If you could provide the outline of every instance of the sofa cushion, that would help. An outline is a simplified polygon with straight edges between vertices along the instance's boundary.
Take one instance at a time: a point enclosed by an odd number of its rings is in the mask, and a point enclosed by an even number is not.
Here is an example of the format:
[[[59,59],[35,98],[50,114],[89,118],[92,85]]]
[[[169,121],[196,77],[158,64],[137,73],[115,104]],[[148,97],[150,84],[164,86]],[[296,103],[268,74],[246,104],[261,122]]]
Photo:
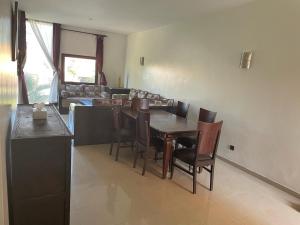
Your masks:
[[[82,93],[77,92],[73,91],[68,91],[69,98],[70,97],[79,97],[83,96]]]
[[[101,93],[97,91],[86,91],[85,94],[85,96],[90,97],[97,97],[101,96]]]
[[[161,101],[162,105],[173,106],[174,102],[174,99],[169,99],[161,97],[159,100]]]
[[[111,98],[111,94],[107,92],[101,92],[100,95],[101,98],[106,98],[110,99]]]
[[[84,85],[77,85],[67,84],[66,87],[66,91],[67,91],[69,96],[72,97],[77,97],[75,96],[81,97],[85,96],[84,89]]]
[[[146,98],[148,92],[146,91],[139,90],[137,96],[139,98]]]
[[[89,97],[100,96],[101,96],[101,91],[102,93],[105,89],[105,86],[101,85],[85,85],[84,92],[85,90],[85,95]]]
[[[131,100],[135,97],[137,96],[137,90],[135,89],[131,89],[129,95],[129,100]]]
[[[160,99],[160,95],[158,94],[156,94],[148,93],[146,97],[147,99],[154,100],[159,100]]]
[[[60,84],[60,90],[66,90],[66,85],[64,84]]]
[[[62,98],[68,98],[69,96],[69,92],[65,90],[62,90],[61,93]]]
[[[84,88],[85,91],[96,91],[100,92],[101,90],[101,86],[99,85],[85,85]]]

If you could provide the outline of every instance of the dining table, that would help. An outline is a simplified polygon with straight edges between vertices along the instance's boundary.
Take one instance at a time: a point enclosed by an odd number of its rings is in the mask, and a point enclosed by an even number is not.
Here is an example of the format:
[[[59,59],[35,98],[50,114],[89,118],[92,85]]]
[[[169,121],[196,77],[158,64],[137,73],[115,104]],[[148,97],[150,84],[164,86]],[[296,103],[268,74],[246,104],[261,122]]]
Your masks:
[[[170,161],[172,156],[172,151],[173,141],[177,139],[178,137],[183,136],[195,135],[197,132],[197,123],[195,122],[160,109],[150,109],[150,128],[154,130],[158,137],[162,139],[164,143],[163,150],[163,161],[162,174],[162,178],[166,178],[169,166]],[[122,111],[122,114],[129,119],[136,120],[138,112],[131,109],[124,108]]]

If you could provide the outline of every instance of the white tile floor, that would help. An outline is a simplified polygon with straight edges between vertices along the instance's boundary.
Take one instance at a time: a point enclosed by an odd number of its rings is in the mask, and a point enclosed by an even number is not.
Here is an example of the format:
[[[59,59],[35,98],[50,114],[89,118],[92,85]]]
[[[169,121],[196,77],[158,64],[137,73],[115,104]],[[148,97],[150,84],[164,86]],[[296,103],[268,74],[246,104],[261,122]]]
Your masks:
[[[161,166],[152,161],[145,176],[141,176],[141,166],[132,169],[132,153],[130,149],[121,149],[119,162],[115,162],[108,153],[110,145],[94,145],[94,146],[73,147],[73,155],[71,197],[71,225],[300,225],[299,200],[231,166],[220,160],[216,162],[215,184],[213,193],[207,190],[209,176],[205,171],[199,176],[196,196],[191,194],[192,186],[192,178],[176,169],[172,180],[160,178]]]

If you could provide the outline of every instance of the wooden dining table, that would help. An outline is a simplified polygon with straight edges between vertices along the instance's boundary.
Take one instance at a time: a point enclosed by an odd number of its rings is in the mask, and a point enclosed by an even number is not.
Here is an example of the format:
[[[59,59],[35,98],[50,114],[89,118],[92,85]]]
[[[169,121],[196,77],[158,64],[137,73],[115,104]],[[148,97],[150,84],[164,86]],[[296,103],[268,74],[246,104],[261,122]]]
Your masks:
[[[186,119],[176,115],[163,110],[154,109],[150,109],[150,128],[154,130],[164,142],[163,154],[163,158],[162,177],[165,179],[168,171],[168,167],[172,154],[172,145],[173,141],[178,137],[182,136],[193,135],[197,132],[197,123]],[[134,120],[136,120],[137,116],[137,112],[130,109],[123,109],[122,112],[124,116]]]

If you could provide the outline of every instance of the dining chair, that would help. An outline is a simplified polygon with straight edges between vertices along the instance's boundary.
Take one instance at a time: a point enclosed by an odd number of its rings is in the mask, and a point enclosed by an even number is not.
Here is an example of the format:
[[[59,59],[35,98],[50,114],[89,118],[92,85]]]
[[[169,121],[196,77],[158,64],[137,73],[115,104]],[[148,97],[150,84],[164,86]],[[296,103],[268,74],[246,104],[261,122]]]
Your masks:
[[[183,103],[185,102],[178,101],[176,109],[176,113],[175,113],[176,115],[181,117],[186,118],[186,117],[188,113],[189,105],[188,103]]]
[[[145,110],[149,110],[150,100],[151,99],[143,98],[138,98],[136,97],[132,99],[131,108],[132,111]]]
[[[215,122],[215,117],[216,119],[217,112],[210,111],[206,109],[202,108],[200,108],[199,112],[198,121],[206,122],[207,123],[211,123]],[[176,148],[178,148],[178,144],[179,145],[190,148],[194,145],[196,144],[197,140],[196,136],[192,136],[188,137],[189,136],[184,136],[182,137],[178,137],[176,140]]]
[[[139,99],[138,108],[138,109],[143,110],[149,110],[150,100],[151,99],[143,98],[141,99]]]
[[[210,191],[212,191],[213,187],[215,160],[217,150],[222,127],[223,121],[218,122],[214,123],[208,123],[200,121],[198,123],[198,131],[197,143],[195,147],[191,148],[185,148],[175,149],[172,155],[171,168],[171,174],[170,179],[172,179],[174,172],[174,166],[193,176],[193,194],[196,194],[197,172],[197,168],[202,168],[210,173]],[[193,171],[191,172],[184,167],[183,168],[182,164],[177,163],[177,159],[193,167]]]
[[[121,116],[121,106],[117,105],[117,106],[112,107],[113,119],[113,126],[114,130],[113,135],[113,139],[111,143],[110,149],[110,153],[108,154],[112,155],[114,142],[117,142],[117,148],[115,157],[115,161],[118,161],[119,153],[120,148],[126,147],[130,147],[127,145],[121,146],[121,143],[128,142],[130,142],[132,150],[133,150],[134,146],[134,143],[135,139],[134,134],[131,129],[127,129],[122,125]]]
[[[133,165],[134,169],[136,166],[137,161],[139,154],[143,158],[144,162],[142,174],[143,175],[145,174],[148,158],[147,154],[148,154],[149,149],[150,145],[150,112],[146,110],[139,110],[138,113],[136,123],[136,142],[135,155]]]
[[[136,97],[134,97],[131,101],[131,110],[134,111],[138,111],[139,107],[140,99]]]

